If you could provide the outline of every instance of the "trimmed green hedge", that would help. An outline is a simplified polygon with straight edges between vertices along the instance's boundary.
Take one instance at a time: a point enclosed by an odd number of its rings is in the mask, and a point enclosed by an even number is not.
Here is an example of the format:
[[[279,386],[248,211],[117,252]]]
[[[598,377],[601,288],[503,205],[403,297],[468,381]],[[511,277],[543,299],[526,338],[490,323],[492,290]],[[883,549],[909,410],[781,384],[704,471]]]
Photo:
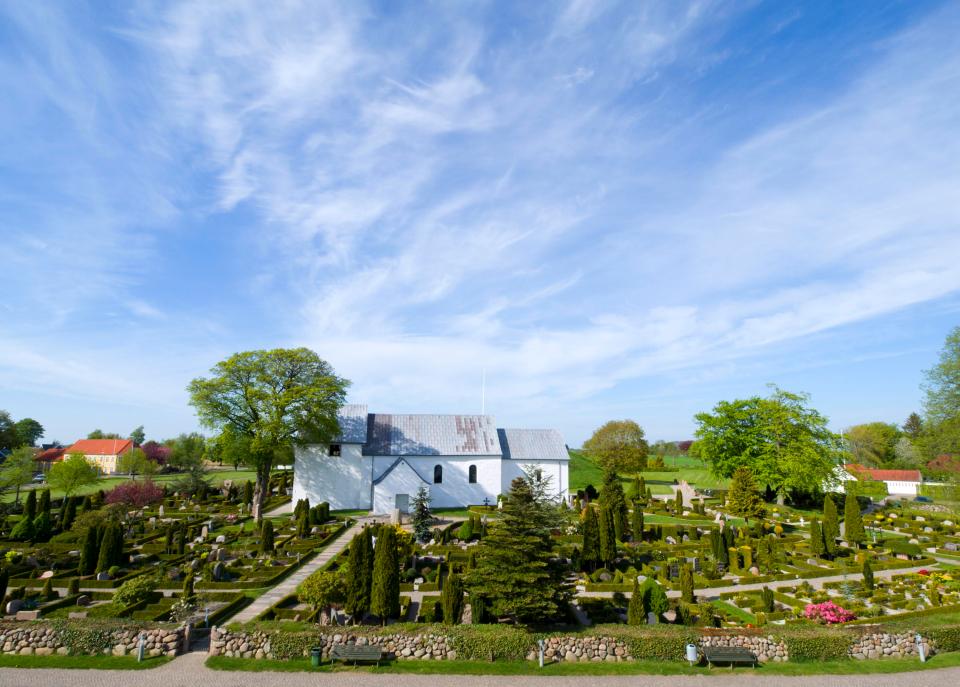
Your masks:
[[[824,629],[796,630],[778,633],[786,644],[790,662],[800,662],[840,660],[849,658],[848,650],[852,643],[851,634],[824,628]]]

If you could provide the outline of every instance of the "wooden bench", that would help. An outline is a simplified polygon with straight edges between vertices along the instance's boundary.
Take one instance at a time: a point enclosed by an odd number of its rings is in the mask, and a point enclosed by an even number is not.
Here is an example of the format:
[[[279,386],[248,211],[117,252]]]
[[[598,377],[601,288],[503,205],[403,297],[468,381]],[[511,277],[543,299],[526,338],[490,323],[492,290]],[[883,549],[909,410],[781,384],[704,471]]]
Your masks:
[[[355,665],[360,662],[375,662],[379,666],[380,661],[384,658],[383,650],[378,646],[349,644],[338,644],[333,646],[330,656],[332,660],[339,660],[345,662],[351,662]]]
[[[716,663],[729,663],[732,670],[736,664],[750,664],[755,668],[758,662],[755,654],[749,650],[739,647],[705,647],[701,650],[710,668]]]

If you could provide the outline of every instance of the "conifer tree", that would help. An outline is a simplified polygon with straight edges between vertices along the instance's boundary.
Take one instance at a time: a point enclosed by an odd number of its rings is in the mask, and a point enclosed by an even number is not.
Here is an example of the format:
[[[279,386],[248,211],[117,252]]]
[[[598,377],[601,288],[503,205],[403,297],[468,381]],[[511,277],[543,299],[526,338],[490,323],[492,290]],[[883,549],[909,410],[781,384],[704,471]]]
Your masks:
[[[600,506],[599,521],[599,540],[600,560],[605,566],[613,562],[616,557],[616,545],[617,539],[612,515],[608,504],[604,503]]]
[[[105,572],[115,565],[119,565],[122,554],[122,532],[119,539],[121,551],[117,551],[117,545],[118,539],[116,535],[120,532],[119,527],[116,523],[111,522],[107,524],[101,539],[97,561],[96,572]]]
[[[552,532],[563,524],[563,517],[547,489],[547,481],[536,482],[525,476],[513,480],[499,520],[493,521],[477,552],[477,567],[467,574],[466,584],[473,605],[475,597],[480,597],[494,618],[507,618],[520,623],[538,623],[555,619],[567,606],[572,595],[566,568],[556,560]]]
[[[464,587],[462,578],[451,570],[446,579],[441,595],[441,599],[443,611],[443,623],[450,625],[460,624],[464,603]]]
[[[628,511],[625,497],[620,479],[614,470],[608,467],[604,472],[603,483],[601,490],[601,502],[608,507],[615,534],[615,539],[622,541],[628,532],[627,511]]]
[[[599,526],[596,509],[591,506],[587,506],[585,512],[583,527],[581,561],[584,568],[592,571],[596,569],[596,565],[601,560],[599,537],[600,537]]]
[[[644,599],[645,612],[654,614],[658,618],[669,609],[669,602],[666,594],[663,588],[654,580],[648,578],[641,587],[641,593]]]
[[[875,585],[874,576],[869,555],[864,560],[862,569],[863,581],[863,585],[864,589],[870,592],[874,592]]]
[[[689,564],[685,564],[681,567],[680,574],[681,600],[685,603],[691,604],[695,602],[694,591],[694,579],[692,567]]]
[[[48,515],[51,511],[51,497],[49,488],[42,490],[38,501],[37,508],[38,514],[47,513]]]
[[[61,506],[59,528],[62,532],[70,529],[76,517],[77,509],[77,498],[72,497],[65,497]]]
[[[856,495],[848,492],[845,499],[844,518],[844,535],[845,539],[852,547],[857,548],[865,541],[865,532],[859,505]]]
[[[185,576],[181,593],[181,599],[186,600],[191,599],[194,595],[194,575],[192,571],[188,570]]]
[[[370,529],[365,527],[351,541],[348,556],[348,572],[346,600],[344,609],[355,620],[361,620],[364,614],[370,610],[370,595],[372,579],[373,560],[374,556]]]
[[[181,522],[177,531],[176,550],[178,555],[184,555],[186,550],[186,539],[187,529],[186,524]]]
[[[643,508],[641,505],[639,500],[635,500],[632,515],[632,540],[635,542],[640,542],[643,540],[644,518]]]
[[[82,575],[90,575],[94,573],[96,568],[99,546],[99,535],[96,527],[89,527],[85,534],[83,544],[80,550],[79,573]]]
[[[388,619],[398,616],[400,611],[399,588],[399,565],[397,549],[396,531],[392,527],[384,526],[378,531],[374,554],[373,578],[370,599],[370,611],[381,619],[381,624],[385,625]]]
[[[308,538],[310,536],[310,532],[309,509],[303,509],[301,512],[297,520],[297,536],[302,539]]]
[[[825,546],[823,534],[820,524],[816,518],[812,518],[809,525],[809,534],[811,551],[815,557],[822,557],[825,552]]]
[[[265,518],[261,527],[260,540],[260,550],[261,554],[273,553],[275,547],[274,538],[274,529],[272,520]]]
[[[774,592],[765,585],[762,589],[761,596],[764,613],[770,613],[775,611],[775,599]]]
[[[644,497],[644,490],[641,483],[642,477],[638,475],[636,475],[632,483],[631,492],[630,496],[631,500],[635,502],[640,499]]]
[[[749,468],[741,467],[735,470],[732,477],[731,484],[727,499],[728,510],[733,514],[741,516],[748,520],[754,517],[762,517],[765,510],[765,506],[755,482],[753,474]]]
[[[244,483],[243,496],[243,503],[248,506],[252,505],[253,498],[253,494],[254,490],[252,481],[248,480]]]
[[[433,520],[433,516],[430,509],[430,497],[429,492],[425,486],[420,485],[412,500],[412,509],[411,522],[414,532],[414,537],[419,543],[427,542],[430,538],[430,526]]]
[[[635,577],[631,596],[628,607],[627,623],[634,626],[641,625],[646,623],[646,613],[644,609],[644,601],[642,592],[637,578]]]
[[[675,495],[674,504],[674,508],[675,514],[680,515],[683,511],[683,499],[682,492],[678,488]]]
[[[822,532],[825,553],[829,556],[833,556],[836,552],[837,546],[837,540],[840,535],[840,530],[836,505],[832,497],[826,493],[824,501]]]

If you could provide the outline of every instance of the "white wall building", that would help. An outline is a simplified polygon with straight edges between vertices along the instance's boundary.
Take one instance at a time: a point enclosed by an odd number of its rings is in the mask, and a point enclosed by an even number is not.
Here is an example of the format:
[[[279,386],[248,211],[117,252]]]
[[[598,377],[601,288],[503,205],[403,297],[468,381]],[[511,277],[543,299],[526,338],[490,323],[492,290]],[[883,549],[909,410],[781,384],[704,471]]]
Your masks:
[[[883,482],[886,486],[889,495],[904,496],[916,496],[923,481],[922,473],[918,470],[879,469],[869,468],[856,463],[848,463],[841,466],[836,466],[834,470],[833,479],[830,484],[824,486],[824,490],[845,493],[845,482],[863,479]]]
[[[560,433],[554,430],[497,429],[490,415],[428,415],[368,413],[366,405],[346,405],[340,412],[341,437],[327,445],[314,445],[297,448],[295,452],[293,500],[306,498],[313,504],[327,501],[333,510],[368,509],[377,514],[387,514],[398,508],[406,512],[409,501],[421,485],[429,489],[432,507],[441,508],[483,504],[496,504],[498,495],[508,491],[511,481],[522,474],[525,467],[538,472],[541,479],[548,479],[551,490],[559,498],[566,498],[569,488],[568,466],[569,456]]]

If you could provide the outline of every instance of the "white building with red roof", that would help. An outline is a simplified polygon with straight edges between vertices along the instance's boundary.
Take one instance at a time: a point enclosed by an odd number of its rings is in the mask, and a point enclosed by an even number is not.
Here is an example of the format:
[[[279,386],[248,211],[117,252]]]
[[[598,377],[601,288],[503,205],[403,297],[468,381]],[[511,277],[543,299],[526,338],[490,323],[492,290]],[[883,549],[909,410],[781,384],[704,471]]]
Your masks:
[[[97,466],[101,472],[111,474],[116,473],[120,456],[133,448],[133,442],[129,439],[83,439],[76,442],[65,450],[65,455],[82,454],[88,461]]]
[[[920,485],[924,482],[920,470],[881,469],[869,468],[859,463],[847,463],[842,466],[838,466],[835,471],[835,476],[839,486],[838,491],[844,492],[844,483],[853,480],[870,480],[882,482],[887,486],[887,490],[890,495],[905,495],[914,496],[918,495]]]

